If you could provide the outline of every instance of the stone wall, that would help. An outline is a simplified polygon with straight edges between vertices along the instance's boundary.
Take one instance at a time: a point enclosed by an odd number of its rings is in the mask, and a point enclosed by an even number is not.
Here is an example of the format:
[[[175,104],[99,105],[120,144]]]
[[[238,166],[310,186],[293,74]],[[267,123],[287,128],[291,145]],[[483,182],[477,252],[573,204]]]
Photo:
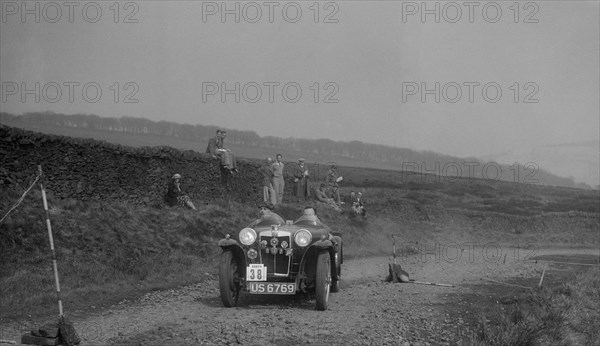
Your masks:
[[[231,189],[225,189],[220,184],[220,174],[217,163],[209,155],[189,150],[182,151],[168,147],[151,147],[135,148],[94,140],[43,134],[0,125],[0,186],[25,189],[37,174],[38,164],[42,166],[45,176],[46,189],[57,197],[85,200],[122,200],[137,204],[154,205],[161,203],[171,176],[175,173],[183,174],[182,187],[196,203],[208,202],[223,197],[242,202],[254,202],[259,200],[261,195],[260,180],[257,169],[260,164],[259,160],[238,159],[240,173],[231,179]]]

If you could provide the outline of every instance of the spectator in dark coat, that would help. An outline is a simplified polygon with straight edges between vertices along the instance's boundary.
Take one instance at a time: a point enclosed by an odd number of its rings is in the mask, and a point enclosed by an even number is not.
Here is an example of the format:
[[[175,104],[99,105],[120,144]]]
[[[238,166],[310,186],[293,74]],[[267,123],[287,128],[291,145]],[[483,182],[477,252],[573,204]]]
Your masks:
[[[294,169],[294,193],[298,199],[303,198],[305,199],[310,196],[309,185],[309,174],[308,169],[305,164],[305,159],[301,158],[298,161],[298,165]]]

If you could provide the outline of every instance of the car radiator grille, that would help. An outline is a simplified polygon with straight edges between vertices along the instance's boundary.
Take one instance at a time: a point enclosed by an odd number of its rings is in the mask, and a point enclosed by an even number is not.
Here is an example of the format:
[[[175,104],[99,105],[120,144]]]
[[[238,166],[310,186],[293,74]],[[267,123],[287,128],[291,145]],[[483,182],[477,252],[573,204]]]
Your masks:
[[[264,240],[268,243],[267,247],[270,253],[267,253],[265,248],[261,248],[261,262],[266,266],[268,274],[274,274],[280,276],[285,276],[289,275],[289,270],[291,257],[286,255],[284,250],[283,254],[279,254],[281,247],[281,243],[284,241],[291,245],[290,236],[280,236],[276,237],[278,241],[277,247],[277,254],[274,255],[271,251],[273,247],[270,243],[273,237],[269,236],[261,236],[260,240],[263,241]]]

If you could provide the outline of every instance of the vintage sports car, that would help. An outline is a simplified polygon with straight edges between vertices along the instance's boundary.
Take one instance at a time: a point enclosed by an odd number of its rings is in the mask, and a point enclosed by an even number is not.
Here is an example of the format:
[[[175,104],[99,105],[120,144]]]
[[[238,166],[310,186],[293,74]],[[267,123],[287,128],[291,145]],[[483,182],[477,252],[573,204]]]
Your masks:
[[[235,239],[228,234],[225,239],[219,241],[218,246],[222,248],[219,273],[220,294],[224,307],[236,306],[241,290],[253,294],[293,295],[300,292],[315,292],[317,310],[326,310],[330,292],[338,292],[340,288],[341,265],[343,260],[342,240],[340,234],[333,231],[319,220],[313,208],[306,208],[302,216],[294,222],[284,220],[277,214],[269,211],[257,220],[241,230]]]

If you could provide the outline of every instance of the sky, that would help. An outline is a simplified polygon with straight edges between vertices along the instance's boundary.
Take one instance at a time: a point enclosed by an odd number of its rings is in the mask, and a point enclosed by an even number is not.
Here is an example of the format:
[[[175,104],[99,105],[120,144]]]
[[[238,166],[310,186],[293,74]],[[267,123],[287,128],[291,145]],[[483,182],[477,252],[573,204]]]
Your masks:
[[[0,72],[2,112],[19,113],[38,111],[95,114],[108,117],[128,116],[254,131],[261,135],[368,142],[462,156],[480,157],[509,152],[523,153],[542,146],[600,140],[599,1],[542,1],[524,2],[500,1],[479,3],[435,1],[256,1],[120,1],[116,7],[114,1],[30,1],[0,1]]]

